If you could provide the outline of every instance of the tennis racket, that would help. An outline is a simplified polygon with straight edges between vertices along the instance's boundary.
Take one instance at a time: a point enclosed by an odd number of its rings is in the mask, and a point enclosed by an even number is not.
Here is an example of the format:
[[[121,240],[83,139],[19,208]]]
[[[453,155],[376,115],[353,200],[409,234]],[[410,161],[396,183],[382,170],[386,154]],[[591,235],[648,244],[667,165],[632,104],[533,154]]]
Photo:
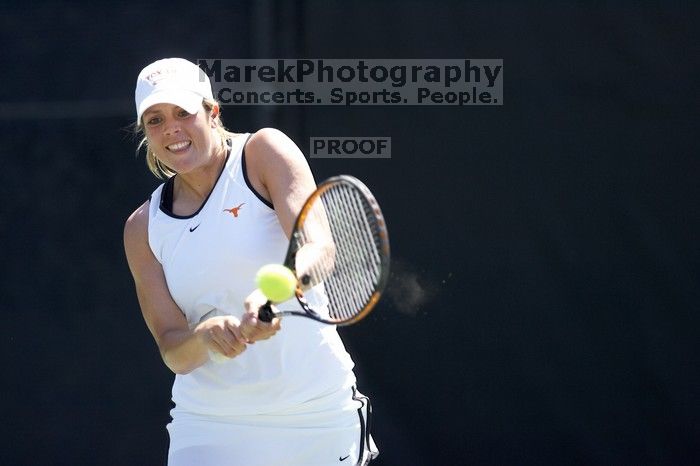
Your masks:
[[[368,188],[360,181],[352,176],[340,175],[323,181],[306,201],[295,222],[286,256],[283,265],[294,272],[298,280],[295,296],[303,310],[281,310],[273,313],[270,300],[258,310],[259,319],[268,323],[275,317],[287,315],[303,316],[320,322],[342,326],[353,324],[367,316],[379,300],[389,278],[390,253],[388,231],[378,203]],[[304,293],[313,288],[314,299],[307,299]]]

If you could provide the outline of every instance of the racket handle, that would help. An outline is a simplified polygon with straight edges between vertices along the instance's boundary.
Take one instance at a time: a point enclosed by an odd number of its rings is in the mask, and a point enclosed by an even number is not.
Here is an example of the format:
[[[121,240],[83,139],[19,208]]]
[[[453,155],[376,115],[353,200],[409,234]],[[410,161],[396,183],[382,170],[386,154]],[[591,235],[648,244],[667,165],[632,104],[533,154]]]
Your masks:
[[[271,308],[271,301],[267,301],[267,303],[260,307],[258,313],[258,319],[264,322],[271,322],[274,317],[274,314]]]

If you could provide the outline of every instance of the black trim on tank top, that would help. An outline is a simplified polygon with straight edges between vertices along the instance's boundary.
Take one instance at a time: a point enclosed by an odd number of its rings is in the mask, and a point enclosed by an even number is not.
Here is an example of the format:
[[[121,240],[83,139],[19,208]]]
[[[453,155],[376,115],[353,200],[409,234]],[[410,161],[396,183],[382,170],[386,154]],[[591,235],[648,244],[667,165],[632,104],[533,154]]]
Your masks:
[[[274,210],[273,204],[262,196],[252,185],[248,177],[247,170],[245,154],[245,147],[252,136],[252,132],[246,140],[243,146],[241,158],[242,158],[242,171],[245,182],[250,191],[262,202],[270,208]]]
[[[189,219],[198,215],[205,205],[218,183],[221,176],[226,169],[232,150],[232,141],[228,139],[227,144],[229,147],[223,166],[211,190],[198,209],[193,214],[184,216],[179,215],[172,213],[173,201],[174,179],[178,174],[174,175],[165,182],[162,190],[159,208],[165,214],[173,218],[180,219]]]

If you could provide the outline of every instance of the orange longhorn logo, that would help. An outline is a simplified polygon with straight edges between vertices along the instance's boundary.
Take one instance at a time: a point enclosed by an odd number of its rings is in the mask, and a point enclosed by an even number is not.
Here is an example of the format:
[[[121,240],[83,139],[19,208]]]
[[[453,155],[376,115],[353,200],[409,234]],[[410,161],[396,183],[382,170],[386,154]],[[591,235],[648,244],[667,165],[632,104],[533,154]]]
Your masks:
[[[236,207],[234,207],[230,209],[223,209],[224,212],[228,212],[232,214],[233,216],[237,218],[239,214],[239,211],[241,208],[245,203],[242,203]]]

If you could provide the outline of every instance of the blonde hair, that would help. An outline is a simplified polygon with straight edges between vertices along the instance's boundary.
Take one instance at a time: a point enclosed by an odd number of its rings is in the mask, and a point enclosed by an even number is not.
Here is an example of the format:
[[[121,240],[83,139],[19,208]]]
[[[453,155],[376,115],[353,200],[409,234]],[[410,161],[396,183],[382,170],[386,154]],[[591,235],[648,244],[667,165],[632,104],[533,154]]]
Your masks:
[[[174,176],[176,172],[159,160],[149,145],[145,131],[141,121],[137,121],[135,127],[137,135],[141,134],[142,138],[136,150],[137,154],[145,147],[146,153],[146,163],[150,171],[159,179],[166,179]],[[226,147],[227,141],[238,135],[226,129],[220,117],[221,111],[214,117],[215,130],[219,139],[220,147]],[[208,114],[213,110],[214,106],[221,108],[217,101],[205,98],[201,104]]]

